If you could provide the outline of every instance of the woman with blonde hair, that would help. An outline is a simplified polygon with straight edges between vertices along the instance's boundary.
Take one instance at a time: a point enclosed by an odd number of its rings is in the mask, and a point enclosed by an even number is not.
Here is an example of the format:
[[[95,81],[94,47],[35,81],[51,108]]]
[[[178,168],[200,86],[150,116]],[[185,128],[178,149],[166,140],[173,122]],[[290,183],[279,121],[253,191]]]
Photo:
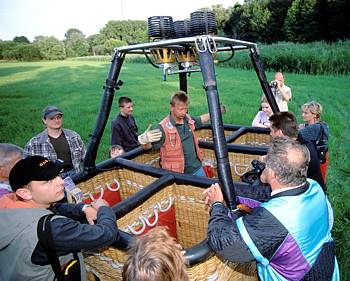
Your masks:
[[[323,109],[322,105],[319,103],[315,101],[310,101],[312,102],[305,103],[301,108],[302,112],[302,116],[305,123],[300,126],[303,127],[314,124],[318,122],[320,122],[320,117],[322,113]]]
[[[180,245],[176,243],[175,239],[169,235],[165,227],[157,227],[152,229],[142,237],[135,238],[128,252],[128,256],[123,269],[123,281],[188,281],[189,279],[186,272],[186,267],[184,257]]]
[[[327,123],[321,120],[321,116],[323,109],[322,105],[316,101],[312,101],[304,104],[301,108],[302,112],[302,116],[305,123],[299,126],[299,136],[305,141],[314,143],[319,153],[320,163],[320,167],[323,179],[326,184],[326,173],[328,166],[328,149],[329,127]]]

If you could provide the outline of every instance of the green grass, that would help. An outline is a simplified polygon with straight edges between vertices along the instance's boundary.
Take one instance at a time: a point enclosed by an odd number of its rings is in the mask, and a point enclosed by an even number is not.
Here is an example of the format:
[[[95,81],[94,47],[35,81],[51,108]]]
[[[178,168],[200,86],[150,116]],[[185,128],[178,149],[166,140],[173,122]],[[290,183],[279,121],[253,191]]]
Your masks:
[[[23,147],[29,139],[43,129],[40,119],[42,108],[49,104],[58,105],[64,112],[64,126],[76,130],[87,144],[94,127],[105,80],[109,69],[109,63],[92,61],[59,61],[57,62],[15,63],[0,64],[0,142],[11,142]],[[285,73],[286,84],[292,87],[293,99],[289,107],[301,120],[300,105],[314,99],[320,102],[324,107],[323,118],[331,127],[330,150],[330,163],[327,180],[330,199],[334,207],[335,219],[334,236],[337,247],[337,254],[341,269],[343,280],[350,280],[350,199],[350,178],[349,144],[350,140],[350,113],[349,109],[350,99],[350,83],[349,76],[330,76],[293,74]],[[163,83],[161,71],[147,64],[132,64],[125,62],[119,78],[124,81],[124,85],[116,93],[111,114],[103,136],[98,154],[98,162],[107,158],[110,135],[110,123],[118,111],[117,102],[118,96],[125,95],[129,96],[135,101],[134,114],[141,132],[145,129],[149,123],[155,124],[168,114],[169,108],[169,95],[178,88],[177,76],[168,76],[168,81]],[[217,67],[217,76],[220,99],[227,107],[228,111],[223,118],[225,123],[250,125],[259,105],[259,100],[262,93],[255,73],[251,71]],[[188,79],[190,99],[190,113],[194,115],[204,113],[208,110],[205,92],[202,87],[202,77],[200,73],[193,73]],[[267,72],[268,81],[272,79],[273,73]]]

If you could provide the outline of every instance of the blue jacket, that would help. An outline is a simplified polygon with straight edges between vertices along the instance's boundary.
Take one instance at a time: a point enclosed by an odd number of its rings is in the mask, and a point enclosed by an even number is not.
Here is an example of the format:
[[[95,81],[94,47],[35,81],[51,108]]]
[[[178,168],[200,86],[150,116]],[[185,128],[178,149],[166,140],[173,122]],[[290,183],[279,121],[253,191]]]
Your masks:
[[[251,214],[244,216],[236,214],[234,218],[228,216],[228,209],[221,204],[215,204],[211,212],[208,231],[208,241],[213,250],[219,255],[230,261],[237,262],[246,262],[256,260],[258,273],[261,280],[339,280],[339,271],[334,252],[334,243],[331,236],[331,222],[332,212],[326,197],[318,183],[308,179],[308,183],[298,188],[276,194],[268,201],[253,209]]]

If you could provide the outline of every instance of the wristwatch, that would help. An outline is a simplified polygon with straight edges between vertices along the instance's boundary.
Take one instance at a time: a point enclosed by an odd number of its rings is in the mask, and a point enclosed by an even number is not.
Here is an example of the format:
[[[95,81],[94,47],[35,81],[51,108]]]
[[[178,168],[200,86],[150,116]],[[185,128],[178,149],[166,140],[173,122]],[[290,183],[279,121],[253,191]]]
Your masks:
[[[91,207],[91,204],[84,204],[82,208],[82,212],[84,212],[87,207]]]

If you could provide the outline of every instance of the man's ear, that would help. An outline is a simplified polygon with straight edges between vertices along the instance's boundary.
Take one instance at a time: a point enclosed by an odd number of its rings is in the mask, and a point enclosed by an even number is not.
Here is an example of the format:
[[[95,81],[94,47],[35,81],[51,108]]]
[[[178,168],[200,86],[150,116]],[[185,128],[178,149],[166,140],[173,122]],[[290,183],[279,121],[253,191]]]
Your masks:
[[[20,188],[18,189],[17,189],[15,193],[16,193],[16,195],[26,201],[31,200],[32,200],[32,196],[30,190],[26,188]]]

